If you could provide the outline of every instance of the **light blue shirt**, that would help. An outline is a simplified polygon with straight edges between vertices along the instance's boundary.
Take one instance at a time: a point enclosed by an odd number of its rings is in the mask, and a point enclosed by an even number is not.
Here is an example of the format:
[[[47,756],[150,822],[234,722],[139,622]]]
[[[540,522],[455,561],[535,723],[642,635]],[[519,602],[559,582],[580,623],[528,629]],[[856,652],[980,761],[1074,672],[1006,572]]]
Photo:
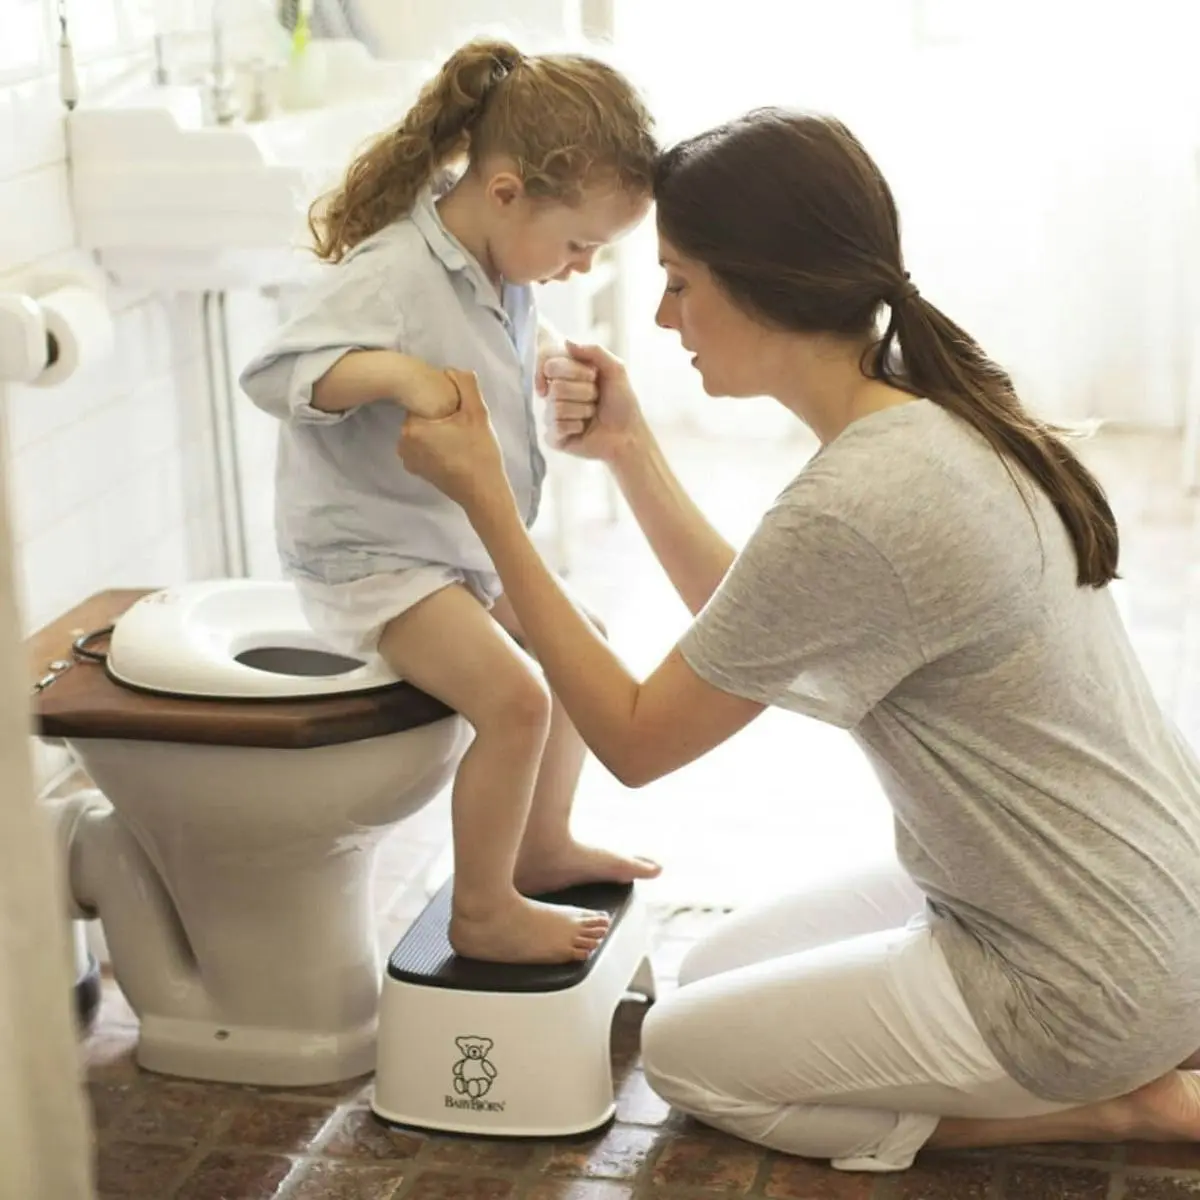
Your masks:
[[[488,572],[493,566],[460,507],[426,482],[407,472],[395,452],[406,413],[389,400],[369,403],[343,413],[327,413],[311,406],[313,385],[348,351],[374,349],[397,350],[438,368],[453,367],[477,373],[518,503],[528,525],[536,518],[545,470],[532,405],[538,320],[531,286],[504,285],[502,300],[477,262],[445,228],[427,191],[410,214],[360,244],[327,274],[241,375],[241,385],[254,403],[281,421],[276,486],[276,535],[286,574],[339,584],[423,561]]]

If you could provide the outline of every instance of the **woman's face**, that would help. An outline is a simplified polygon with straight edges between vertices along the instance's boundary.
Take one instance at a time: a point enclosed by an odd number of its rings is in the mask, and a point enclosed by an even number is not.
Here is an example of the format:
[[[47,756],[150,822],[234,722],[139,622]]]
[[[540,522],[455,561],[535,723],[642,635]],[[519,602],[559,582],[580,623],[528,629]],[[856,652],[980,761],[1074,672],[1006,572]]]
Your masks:
[[[678,332],[684,349],[693,355],[692,364],[700,374],[706,393],[716,396],[756,396],[764,394],[764,358],[770,331],[739,307],[718,284],[708,267],[683,255],[660,233],[659,238],[659,259],[667,275],[663,296],[655,316],[657,325]]]

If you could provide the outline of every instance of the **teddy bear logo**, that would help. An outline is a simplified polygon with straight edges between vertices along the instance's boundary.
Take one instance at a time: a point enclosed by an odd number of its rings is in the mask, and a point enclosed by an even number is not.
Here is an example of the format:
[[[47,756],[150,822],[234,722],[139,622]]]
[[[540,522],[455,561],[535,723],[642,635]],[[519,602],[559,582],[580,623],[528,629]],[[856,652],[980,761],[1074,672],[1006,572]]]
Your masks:
[[[494,1044],[491,1039],[465,1035],[454,1040],[463,1057],[453,1065],[455,1092],[464,1093],[473,1099],[479,1099],[489,1091],[497,1074],[496,1069],[486,1056]]]

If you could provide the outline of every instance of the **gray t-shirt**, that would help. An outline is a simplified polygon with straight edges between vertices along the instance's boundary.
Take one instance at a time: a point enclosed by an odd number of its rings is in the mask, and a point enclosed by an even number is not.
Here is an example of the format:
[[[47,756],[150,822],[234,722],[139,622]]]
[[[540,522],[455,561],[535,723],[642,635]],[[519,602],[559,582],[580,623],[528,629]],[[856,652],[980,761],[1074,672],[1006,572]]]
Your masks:
[[[848,728],[874,765],[894,810],[898,858],[926,895],[932,926],[984,1038],[1007,1071],[1028,1090],[1052,1100],[1084,1102],[1123,1093],[1169,1070],[1200,1047],[1200,764],[1153,697],[1108,590],[1077,586],[1074,549],[1047,496],[1023,476],[1020,491],[1003,463],[974,429],[922,399],[860,419],[822,450],[781,494],[680,646],[692,669],[717,688]],[[803,794],[804,762],[796,763],[797,789]]]

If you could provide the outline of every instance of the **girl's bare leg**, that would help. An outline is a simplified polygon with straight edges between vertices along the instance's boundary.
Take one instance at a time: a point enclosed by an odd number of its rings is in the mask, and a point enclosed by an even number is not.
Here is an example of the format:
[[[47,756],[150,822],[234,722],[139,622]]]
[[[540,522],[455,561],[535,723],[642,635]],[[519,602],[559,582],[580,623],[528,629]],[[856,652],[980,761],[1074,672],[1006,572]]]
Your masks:
[[[519,890],[530,895],[554,891],[576,884],[601,881],[625,882],[656,877],[662,870],[657,862],[638,856],[630,856],[578,842],[571,833],[571,813],[587,749],[558,697],[552,694],[548,735],[538,771],[526,831],[518,853],[515,878]],[[495,619],[519,644],[523,644],[521,627],[506,597],[500,596],[492,610]],[[595,617],[588,616],[603,635],[603,628]]]
[[[603,938],[609,920],[605,914],[565,906],[540,904],[521,895],[514,883],[514,873],[550,719],[550,703],[543,684],[525,655],[514,646],[480,603],[463,587],[452,585],[438,591],[390,622],[381,636],[379,651],[395,672],[457,711],[474,727],[475,736],[458,769],[452,795],[455,874],[450,940],[457,954],[505,962],[561,962],[586,958]]]

